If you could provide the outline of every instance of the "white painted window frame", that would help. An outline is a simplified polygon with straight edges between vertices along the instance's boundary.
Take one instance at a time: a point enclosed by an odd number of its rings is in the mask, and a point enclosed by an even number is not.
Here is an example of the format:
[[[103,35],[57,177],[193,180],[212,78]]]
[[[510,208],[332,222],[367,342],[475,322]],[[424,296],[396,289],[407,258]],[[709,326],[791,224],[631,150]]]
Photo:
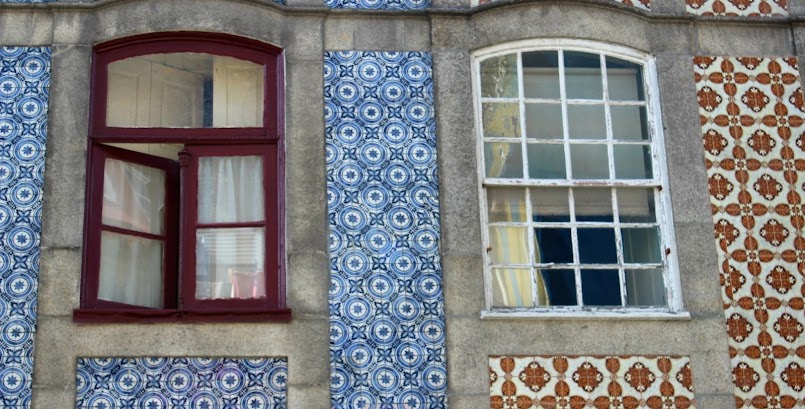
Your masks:
[[[690,315],[683,306],[679,271],[666,161],[655,58],[649,54],[625,47],[593,41],[570,39],[534,39],[513,42],[481,49],[472,53],[472,73],[476,139],[476,151],[480,216],[483,246],[481,250],[484,262],[485,308],[481,313],[481,318],[530,318],[565,319],[569,318],[620,319],[690,319]],[[660,181],[657,204],[657,221],[660,227],[663,250],[663,273],[668,303],[667,307],[589,307],[567,306],[524,308],[492,308],[493,294],[490,256],[487,250],[490,242],[486,192],[485,185],[496,186],[594,186],[583,181],[571,180],[558,184],[552,184],[543,180],[485,179],[480,66],[482,60],[514,53],[561,50],[566,51],[576,51],[596,53],[621,59],[642,65],[648,124],[650,134],[654,176],[651,182],[622,180],[607,186],[646,186],[656,187],[656,180]],[[525,122],[522,68],[521,57],[518,56],[518,92],[521,109],[521,133]],[[563,112],[563,127],[567,134],[567,115]],[[612,144],[608,144],[608,157],[613,158]],[[611,122],[608,107],[606,113],[607,124]],[[560,78],[564,78],[564,70],[560,68]],[[562,105],[566,111],[567,102],[563,100]],[[614,167],[614,159],[608,166]],[[606,131],[611,133],[611,125]],[[602,77],[606,84],[606,75]]]

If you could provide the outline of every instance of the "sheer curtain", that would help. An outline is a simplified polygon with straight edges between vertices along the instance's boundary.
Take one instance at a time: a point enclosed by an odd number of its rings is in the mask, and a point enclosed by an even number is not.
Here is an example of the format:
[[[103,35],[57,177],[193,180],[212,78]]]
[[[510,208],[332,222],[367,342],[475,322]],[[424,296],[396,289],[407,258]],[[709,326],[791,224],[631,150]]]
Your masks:
[[[196,299],[245,298],[265,297],[264,246],[265,227],[228,227],[205,227],[197,230],[196,267]],[[204,157],[199,160],[198,218],[199,224],[234,224],[264,221],[263,170],[262,158],[258,156],[234,156],[230,157]]]
[[[144,237],[137,234],[164,235],[165,174],[162,170],[113,159],[106,159],[104,167],[104,187],[102,217],[102,224],[131,231],[130,234],[106,231],[101,232],[101,255],[98,299],[133,305],[156,308],[162,307],[163,257],[163,241]]]

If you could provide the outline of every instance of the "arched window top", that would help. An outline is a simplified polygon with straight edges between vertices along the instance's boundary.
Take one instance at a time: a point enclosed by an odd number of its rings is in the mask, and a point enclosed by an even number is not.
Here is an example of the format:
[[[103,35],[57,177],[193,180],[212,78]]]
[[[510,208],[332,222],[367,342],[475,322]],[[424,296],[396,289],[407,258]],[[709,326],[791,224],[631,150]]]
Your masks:
[[[221,34],[186,32],[141,35],[102,43],[94,47],[93,104],[93,138],[127,138],[154,135],[184,138],[189,137],[198,140],[213,138],[218,140],[233,137],[257,140],[278,138],[279,126],[283,109],[280,101],[282,85],[282,49],[253,40]]]

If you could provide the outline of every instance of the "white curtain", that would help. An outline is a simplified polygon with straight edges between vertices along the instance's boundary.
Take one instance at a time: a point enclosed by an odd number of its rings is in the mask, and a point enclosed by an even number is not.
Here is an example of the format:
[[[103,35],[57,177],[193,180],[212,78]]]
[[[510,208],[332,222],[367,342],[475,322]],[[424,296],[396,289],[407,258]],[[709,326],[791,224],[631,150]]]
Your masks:
[[[158,308],[162,307],[163,259],[163,242],[138,236],[103,231],[101,235],[101,256],[98,299],[140,306]],[[160,236],[164,231],[165,175],[163,170],[107,158],[104,169],[104,187],[102,217],[102,224]]]

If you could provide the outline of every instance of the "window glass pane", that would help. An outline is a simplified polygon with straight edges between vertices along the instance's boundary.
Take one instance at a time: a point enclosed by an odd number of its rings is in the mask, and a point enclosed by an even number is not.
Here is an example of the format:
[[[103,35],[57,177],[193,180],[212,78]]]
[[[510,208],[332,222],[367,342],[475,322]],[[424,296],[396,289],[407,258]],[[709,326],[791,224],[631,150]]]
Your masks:
[[[564,51],[565,82],[566,90],[566,95],[568,99],[590,99],[603,100],[603,88],[600,61],[600,57],[598,54],[570,51]]]
[[[262,156],[234,156],[232,157],[203,157],[199,159],[198,202],[198,223],[222,223],[262,221],[264,209]]]
[[[161,308],[163,304],[163,245],[162,241],[120,234],[102,230],[99,280],[98,299],[138,306],[154,308]]]
[[[560,144],[528,144],[527,146],[529,177],[533,179],[566,179],[566,168],[564,150],[564,146]]]
[[[572,172],[573,179],[609,179],[609,174],[607,150],[606,145],[592,144],[586,144],[582,145],[576,144],[572,144],[570,148]]]
[[[489,138],[520,138],[520,119],[519,104],[515,103],[485,103],[483,106],[483,119],[484,137]]]
[[[557,51],[536,51],[522,54],[523,62],[523,69],[524,91],[526,98],[535,98],[560,99],[560,83],[558,57]]]
[[[114,127],[165,127],[188,128],[215,127],[260,127],[263,122],[264,66],[233,58],[200,53],[168,53],[139,56],[110,63],[108,67],[107,125]],[[336,92],[351,92],[346,89]]]
[[[617,270],[586,270],[582,269],[581,273],[583,301],[586,306],[621,306],[621,292],[619,279]]]
[[[649,146],[641,145],[614,145],[615,177],[618,179],[652,179],[653,175],[650,148]]]
[[[577,231],[580,263],[595,264],[616,264],[617,260],[615,232],[614,229],[604,228],[579,228]]]
[[[622,228],[621,231],[623,243],[624,259],[625,263],[662,263],[659,234],[657,227],[651,228]]]
[[[164,227],[165,197],[165,174],[163,170],[113,159],[106,159],[104,166],[104,175],[102,221],[103,224],[141,232],[162,235]]]
[[[576,213],[576,220],[590,222],[612,222],[613,218],[611,194],[611,189],[607,188],[580,188],[573,190],[574,196],[574,202]]]
[[[536,222],[570,222],[570,217],[568,195],[568,188],[532,188],[530,197],[532,208],[532,220]]]
[[[636,188],[617,189],[618,204],[620,221],[623,223],[652,223],[656,221],[656,212],[654,198],[654,189],[650,188],[646,189]]]
[[[487,188],[487,198],[488,220],[490,223],[499,222],[526,222],[526,214],[525,189],[517,188]]]
[[[637,106],[613,106],[610,107],[613,130],[613,138],[617,140],[648,141],[649,137],[646,121],[645,107]]]
[[[214,229],[198,229],[196,233],[196,299],[228,299],[233,298],[244,299],[265,297],[265,276],[264,265],[265,233],[263,228],[218,228]]]
[[[493,299],[493,307],[533,307],[534,303],[532,293],[532,281],[530,269],[505,268],[492,268],[492,275]]]
[[[539,227],[534,229],[537,246],[535,250],[536,258],[536,263],[573,263],[573,252],[571,232],[570,228],[545,228]]]
[[[560,104],[525,104],[526,114],[526,129],[528,138],[537,139],[563,139],[562,110]]]
[[[489,227],[490,247],[490,257],[492,264],[530,264],[530,259],[527,244],[526,228],[514,227]]]
[[[184,147],[184,145],[180,144],[154,143],[156,144],[134,143],[105,143],[102,145],[106,145],[159,157],[169,159],[176,161],[178,160],[178,154]]]
[[[518,96],[517,61],[517,54],[510,54],[504,56],[489,58],[481,62],[481,81],[482,97],[505,98],[515,98]]]
[[[573,139],[606,139],[607,135],[604,105],[578,105],[568,104],[568,115],[569,137]]]
[[[486,171],[486,176],[492,178],[523,178],[523,169],[522,148],[520,143],[496,143],[484,143],[484,147],[485,151],[484,156]]]
[[[644,96],[642,70],[642,66],[638,64],[622,60],[612,57],[605,57],[607,72],[608,91],[610,100],[627,101],[644,101]]]
[[[575,274],[573,270],[564,270],[544,269],[539,271],[538,276],[538,283],[542,285],[538,289],[538,293],[540,297],[538,304],[541,306],[573,306],[578,304],[576,294]]]
[[[627,305],[634,306],[663,306],[667,305],[665,287],[661,269],[637,269],[635,270],[625,270],[627,301]]]

